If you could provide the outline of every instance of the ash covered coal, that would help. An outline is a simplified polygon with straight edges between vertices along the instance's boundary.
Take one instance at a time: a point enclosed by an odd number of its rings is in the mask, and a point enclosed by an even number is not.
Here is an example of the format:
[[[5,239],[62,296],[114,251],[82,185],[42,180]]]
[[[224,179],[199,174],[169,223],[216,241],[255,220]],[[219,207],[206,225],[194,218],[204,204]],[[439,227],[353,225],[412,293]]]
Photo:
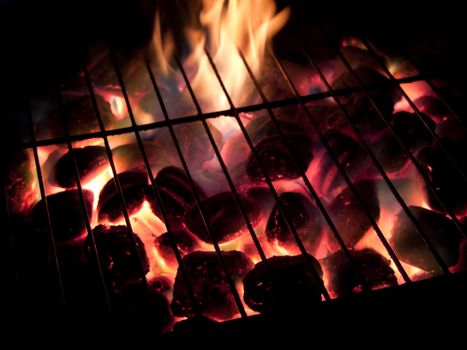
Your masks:
[[[299,193],[293,192],[285,192],[280,195],[280,200],[286,215],[290,220],[305,247],[308,252],[314,252],[321,241],[321,236],[322,227],[320,213],[308,198]],[[269,241],[276,242],[285,248],[297,247],[297,243],[294,236],[288,226],[286,219],[281,213],[279,205],[276,203],[269,217],[266,228],[266,234]]]
[[[84,214],[81,209],[80,198],[78,190],[69,190],[51,195],[46,198],[48,208],[55,240],[61,242],[78,237],[84,232],[86,223]],[[35,229],[39,231],[46,231],[49,227],[45,201],[41,200],[34,207],[32,211],[32,224]],[[91,221],[94,196],[92,192],[87,190],[83,190],[83,194],[87,212],[87,216]]]
[[[227,319],[232,317],[239,312],[231,292],[229,284],[226,279],[225,271],[220,264],[216,252],[206,252],[198,251],[187,255],[183,259],[183,264],[192,285],[195,299],[202,315],[216,319]],[[184,282],[181,272],[179,267],[176,277],[174,286],[173,299],[171,305],[172,311],[175,316],[194,316],[195,313],[190,301],[189,294]],[[252,262],[244,253],[237,251],[230,251],[228,252],[223,252],[223,257],[229,271],[230,275],[234,281],[240,281],[253,266]]]
[[[246,128],[248,133],[254,144],[259,161],[271,179],[271,180],[284,179],[291,179],[298,178],[307,168],[313,158],[311,133],[307,121],[299,116],[295,118],[286,118],[280,115],[278,121],[291,152],[278,134],[274,125],[268,116],[262,116],[258,117],[249,123]],[[246,164],[246,170],[249,177],[255,181],[264,181],[265,177],[258,163],[252,154]]]
[[[75,186],[75,164],[73,158],[75,158],[80,180],[83,185],[91,180],[102,170],[108,165],[105,148],[98,146],[90,146],[73,150],[73,154],[69,152],[62,156],[56,163],[51,179],[52,184],[65,188],[70,188]]]
[[[244,301],[251,309],[264,313],[271,313],[290,310],[301,312],[308,310],[321,301],[322,286],[322,280],[316,278],[313,270],[321,277],[322,271],[319,262],[311,255],[306,258],[300,254],[296,256],[276,256],[258,263],[245,277],[243,281],[244,287]],[[307,259],[307,258],[314,264],[312,269]]]
[[[329,211],[331,214],[332,220],[341,236],[347,246],[352,247],[361,239],[371,226],[371,222],[361,205],[360,202],[350,189],[346,188],[333,200],[329,207]],[[377,222],[380,215],[380,209],[377,190],[374,182],[370,180],[362,180],[353,184],[355,188],[372,218]]]
[[[362,250],[350,250],[349,252],[353,262],[353,265],[348,257],[343,251],[339,251],[327,257],[321,261],[325,269],[331,289],[340,297],[347,296],[364,289],[362,277],[369,289],[373,289],[397,285],[397,279],[393,270],[390,266],[390,261],[372,249],[364,249]]]
[[[196,204],[195,197],[192,191],[196,191],[197,196],[201,201],[205,199],[206,195],[202,188],[198,184],[194,183],[194,189],[191,185],[184,171],[177,167],[171,166],[163,169],[157,174],[155,181],[158,187],[166,214],[171,221],[175,223],[183,222],[186,212]],[[162,220],[164,220],[159,204],[150,191],[149,201],[153,212]]]
[[[175,134],[183,155],[188,164],[198,167],[202,165],[206,161],[214,157],[214,150],[202,122],[193,122],[176,125],[174,127]],[[223,137],[221,132],[209,121],[206,122],[218,148],[221,149],[223,145]],[[158,140],[160,140],[162,144],[173,144],[172,138],[168,130],[165,127],[157,136]]]
[[[457,263],[459,256],[459,248],[462,238],[461,234],[457,230],[454,223],[444,215],[421,207],[414,206],[410,206],[409,209],[415,217],[426,235],[447,265],[452,266]],[[434,271],[439,269],[439,265],[429,250],[424,240],[404,212],[400,212],[397,216],[392,231],[390,242],[397,256],[402,261],[426,271]]]
[[[198,246],[196,238],[190,233],[185,230],[180,230],[170,233],[168,232],[164,233],[155,239],[155,245],[163,259],[168,263],[175,265],[177,264],[176,256],[173,249],[173,243],[174,241],[179,252],[182,257],[194,251]]]
[[[128,171],[117,175],[120,183],[127,210],[130,216],[140,210],[146,197],[148,181],[147,174],[142,171]],[[114,179],[110,179],[103,188],[99,196],[98,206],[97,207],[99,220],[106,220],[114,222],[122,218],[123,214],[122,204],[120,198]]]
[[[149,261],[143,243],[137,234],[133,233],[133,237],[126,226],[112,226],[100,225],[93,229],[94,241],[91,236],[87,236],[85,242],[85,251],[90,262],[95,262],[96,260],[93,244],[95,243],[102,271],[109,288],[112,293],[122,293],[128,285],[136,285],[142,282],[143,274],[149,273]],[[136,252],[134,248],[133,238],[136,242]]]
[[[201,203],[201,209],[211,229],[211,233],[219,244],[234,239],[246,231],[246,223],[236,203],[234,195],[230,192],[223,192],[209,198]],[[213,242],[204,224],[203,218],[197,206],[194,206],[186,213],[185,224],[190,231],[205,242],[209,243]],[[240,201],[253,227],[257,224],[261,213],[257,203],[253,200],[239,193]]]

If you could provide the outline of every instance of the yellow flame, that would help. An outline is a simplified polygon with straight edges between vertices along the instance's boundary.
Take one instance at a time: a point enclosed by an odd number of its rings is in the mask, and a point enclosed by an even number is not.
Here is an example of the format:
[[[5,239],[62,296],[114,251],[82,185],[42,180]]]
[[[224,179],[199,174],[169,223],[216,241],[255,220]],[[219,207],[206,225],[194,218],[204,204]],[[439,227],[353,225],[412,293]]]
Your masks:
[[[259,76],[262,65],[267,43],[285,24],[289,17],[288,7],[277,14],[274,0],[204,0],[202,9],[199,16],[199,21],[203,30],[190,28],[186,29],[186,36],[191,48],[191,53],[183,63],[187,70],[194,73],[191,83],[196,96],[211,108],[222,109],[228,108],[228,102],[220,87],[219,83],[205,52],[205,47],[208,47],[224,84],[234,103],[240,104],[248,100],[252,92],[252,85],[247,83],[249,76],[245,66],[238,52],[240,50],[244,55],[254,74]],[[174,47],[173,39],[168,35],[162,38],[159,14],[156,15],[153,42],[156,60],[163,73],[167,74],[171,71],[169,65],[170,60]]]

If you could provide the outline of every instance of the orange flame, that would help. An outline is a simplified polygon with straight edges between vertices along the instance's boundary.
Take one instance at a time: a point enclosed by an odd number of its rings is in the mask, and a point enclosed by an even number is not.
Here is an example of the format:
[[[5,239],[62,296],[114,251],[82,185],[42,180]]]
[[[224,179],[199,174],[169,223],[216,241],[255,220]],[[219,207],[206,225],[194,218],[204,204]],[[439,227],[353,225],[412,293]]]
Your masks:
[[[195,72],[191,82],[195,94],[211,108],[224,109],[228,108],[228,102],[219,85],[205,52],[205,46],[209,47],[218,70],[229,93],[235,103],[240,104],[248,100],[254,90],[248,87],[248,73],[237,50],[243,53],[253,72],[259,74],[263,62],[267,41],[284,26],[289,16],[289,8],[285,9],[276,14],[276,6],[273,0],[203,0],[203,7],[198,18],[204,30],[188,28],[186,34],[192,52],[183,63],[189,72]],[[167,75],[171,72],[169,65],[170,59],[174,46],[173,40],[169,34],[162,38],[159,14],[155,20],[153,39],[156,60],[163,73]]]

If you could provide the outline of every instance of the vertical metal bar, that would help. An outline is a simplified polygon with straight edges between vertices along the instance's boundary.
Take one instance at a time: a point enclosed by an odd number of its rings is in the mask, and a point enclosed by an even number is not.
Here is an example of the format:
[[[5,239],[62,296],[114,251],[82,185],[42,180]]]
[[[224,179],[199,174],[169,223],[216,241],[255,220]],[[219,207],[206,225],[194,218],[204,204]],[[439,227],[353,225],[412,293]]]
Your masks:
[[[163,117],[166,118],[171,136],[173,140],[182,163],[183,168],[193,190],[195,197],[196,205],[201,215],[203,223],[212,242],[220,263],[226,275],[226,278],[242,318],[248,317],[247,315],[235,285],[230,274],[228,267],[222,255],[222,252],[217,241],[212,233],[211,225],[207,219],[202,208],[201,201],[195,189],[196,187],[181,149],[170,119],[166,112]],[[159,88],[146,56],[145,59],[150,76],[159,98],[160,95],[160,101],[161,105],[164,104],[164,110],[166,110]],[[207,134],[213,148],[216,148],[217,146],[207,124],[205,126]],[[252,228],[248,218],[244,215],[247,219],[246,224],[249,225],[248,229]],[[260,253],[261,258],[265,257],[264,252],[262,256]],[[259,252],[263,250],[260,248]]]
[[[212,241],[217,254],[221,265],[224,270],[226,275],[226,279],[229,285],[237,306],[242,318],[248,317],[242,303],[241,299],[236,289],[235,284],[231,276],[227,265],[222,255],[222,253],[217,241],[212,233],[212,229],[202,210],[201,202],[198,195],[195,190],[196,187],[190,173],[186,173],[193,191],[196,203],[200,212],[208,233]],[[128,109],[132,122],[136,126],[135,120],[132,111],[127,94],[122,76],[120,71],[116,64],[116,60],[113,54],[112,55],[114,67],[121,87],[126,100]],[[176,135],[171,133],[172,137],[175,144],[177,149],[181,151],[177,138],[173,138]],[[185,160],[182,156],[180,159],[186,172],[188,168]],[[180,153],[179,156],[183,154]]]
[[[74,151],[70,138],[69,126],[65,116],[63,113],[63,103],[60,89],[58,88],[57,94],[59,114],[61,119],[64,130],[68,151],[70,152],[73,163],[73,167],[75,182],[78,190],[81,209],[88,234],[91,238],[93,252],[97,260],[97,266],[104,293],[107,311],[111,311],[111,304],[107,287],[101,263],[99,258],[99,254],[96,243],[95,238],[88,215],[88,210],[84,196],[81,181],[79,174],[79,170]],[[94,200],[98,200],[98,198],[94,198]],[[91,212],[92,214],[92,207]]]
[[[450,153],[444,146],[442,141],[436,133],[436,132],[432,130],[426,122],[417,107],[404,90],[397,82],[397,81],[385,64],[369,44],[365,37],[361,39],[368,50],[375,58],[380,66],[387,75],[392,83],[394,84],[415,113],[426,129],[431,135],[447,158],[452,164],[465,181],[467,181],[467,178],[462,169],[458,166],[457,162],[453,159]]]
[[[231,107],[234,112],[234,116],[249,146],[252,153],[262,172],[265,177],[266,182],[277,204],[281,214],[285,219],[288,227],[292,233],[303,256],[307,258],[307,253],[302,241],[295,228],[293,223],[276,190],[268,173],[265,169],[258,156],[254,145],[239,116],[239,113],[235,106],[231,97],[228,92],[212,57],[207,49],[205,49],[206,55],[226,97]],[[334,233],[342,249],[350,261],[353,266],[354,264],[353,259],[341,237],[331,220],[330,220],[335,229]],[[284,134],[284,138],[280,140],[286,145],[287,149],[292,156],[293,162],[296,169],[299,169],[294,157],[295,156],[291,150]],[[310,184],[312,191],[316,194],[315,201],[321,203],[322,208],[325,212],[325,215],[329,216],[325,208],[315,190]],[[312,268],[315,273],[315,277],[319,276],[315,270],[313,264],[309,261]],[[368,288],[367,284],[364,278],[361,278],[364,286]],[[281,129],[279,125],[274,125],[279,133]],[[246,69],[250,71],[249,67],[244,60]],[[243,60],[243,55],[239,52],[239,54]],[[302,175],[308,180],[305,174]],[[322,288],[326,290],[323,284]]]
[[[57,275],[58,285],[63,311],[66,311],[67,307],[64,293],[63,284],[56,246],[54,234],[52,227],[52,223],[46,194],[43,179],[43,177],[40,165],[40,161],[36,144],[36,134],[35,134],[33,118],[29,98],[26,102],[27,108],[28,121],[30,129],[31,140],[33,144],[33,151],[35,164],[41,197],[44,203],[45,212],[52,250],[53,254],[53,263],[55,267]]]
[[[136,260],[139,272],[143,282],[146,287],[146,293],[148,290],[146,277],[140,262],[141,261],[136,241],[129,216],[123,192],[114,161],[112,152],[108,138],[105,132],[105,128],[102,117],[99,110],[93,86],[91,81],[85,64],[83,68],[86,84],[90,94],[100,129],[103,135],[104,144],[109,162],[112,171],[114,184],[115,184],[122,209],[123,214],[127,229],[129,233],[133,251],[133,255]]]
[[[405,48],[403,48],[403,52],[404,56],[408,59],[409,63],[420,73],[421,73],[423,77],[423,81],[425,81],[431,89],[435,92],[437,96],[442,102],[447,109],[454,118],[465,126],[466,121],[457,113],[447,101],[443,94],[438,87],[434,84],[432,79],[430,78],[428,73],[424,69],[420,67],[413,55]]]
[[[314,118],[309,118],[314,128],[317,132],[321,141],[330,155],[332,159],[351,191],[353,195],[358,201],[360,205],[363,209],[377,235],[396,266],[401,275],[406,283],[410,283],[411,282],[410,278],[403,267],[384,235],[366,206],[361,196],[355,187],[344,168],[339,161],[337,156],[332,149],[324,135],[317,124]],[[253,72],[242,52],[239,53],[263,101],[267,105],[267,109],[272,121],[275,125],[277,130],[281,129],[271,107],[269,102]],[[347,256],[351,257],[344,243],[343,249]],[[304,109],[309,110],[302,104],[301,104]]]
[[[319,68],[311,58],[307,54],[307,58],[319,74],[322,81],[332,94],[333,98],[343,113],[347,121],[370,157],[386,183],[406,214],[412,222],[433,255],[444,274],[450,274],[449,269],[437,250],[433,245],[431,241],[427,236],[413,214],[410,210],[400,194],[391,181],[371,149],[366,143],[363,137],[359,131],[355,126],[341,102],[333,93],[333,89],[327,81]],[[300,95],[287,72],[282,64],[272,52],[271,49],[271,54],[276,61],[284,75],[286,76],[289,83],[294,90],[295,93],[298,100],[302,102]]]
[[[339,48],[336,48],[337,54],[347,69],[356,80],[360,88],[375,109],[382,122],[384,123],[391,134],[397,142],[399,146],[409,158],[415,167],[426,183],[428,188],[436,200],[453,221],[458,231],[465,236],[467,236],[466,230],[455,214],[452,209],[447,206],[439,197],[432,183],[424,169],[420,165],[415,157],[412,153],[401,140],[390,123],[384,116],[381,110],[356,72],[352,68],[349,62],[339,50]],[[303,53],[314,67],[315,67],[320,75],[324,78],[324,76],[315,61],[303,46],[298,39],[297,43],[300,47]],[[354,126],[348,117],[348,113],[344,110],[344,114],[353,128]],[[322,29],[324,33],[331,37],[331,36],[323,27]],[[326,80],[325,85],[331,87],[331,85]],[[335,94],[334,90],[331,88],[328,90]],[[340,101],[336,101],[340,105],[341,105]],[[363,142],[366,143],[362,137]]]
[[[164,204],[159,186],[155,180],[142,138],[138,129],[136,122],[130,103],[127,91],[118,64],[117,60],[114,54],[112,54],[112,63],[118,78],[129,114],[132,126],[134,129],[135,136],[147,171],[150,178],[151,185],[157,200],[167,231],[171,238],[171,244],[187,290],[189,295],[190,301],[193,309],[196,315],[201,315],[201,311],[195,297],[192,284],[184,265],[181,254],[179,250],[175,239],[174,232],[171,227],[172,225],[168,215]],[[165,114],[167,109],[161,104],[161,108]],[[164,103],[161,99],[160,103]]]

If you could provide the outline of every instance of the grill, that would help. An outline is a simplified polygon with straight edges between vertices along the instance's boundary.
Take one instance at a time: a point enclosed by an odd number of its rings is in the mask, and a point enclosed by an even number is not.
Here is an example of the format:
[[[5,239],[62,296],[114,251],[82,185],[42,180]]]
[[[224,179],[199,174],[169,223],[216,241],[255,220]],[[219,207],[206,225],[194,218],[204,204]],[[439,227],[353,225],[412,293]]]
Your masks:
[[[10,260],[8,274],[16,302],[14,311],[51,313],[57,325],[76,314],[96,324],[109,317],[113,328],[122,314],[138,318],[155,331],[183,331],[248,332],[270,329],[276,321],[285,329],[305,330],[310,321],[311,311],[303,315],[300,305],[324,318],[355,312],[377,304],[387,315],[393,307],[423,307],[435,292],[461,303],[460,287],[465,288],[465,193],[465,162],[462,156],[465,139],[464,96],[450,70],[451,61],[449,39],[409,34],[389,36],[347,26],[345,20],[335,24],[325,9],[300,2],[293,6],[293,17],[266,50],[263,74],[257,74],[247,56],[240,52],[238,58],[256,97],[239,104],[223,76],[223,70],[208,46],[203,53],[225,108],[207,106],[193,84],[194,76],[181,52],[173,59],[176,81],[165,80],[145,48],[124,52],[111,34],[103,46],[90,43],[76,73],[60,72],[37,91],[33,83],[10,101],[9,110],[22,135],[7,159],[13,159],[6,172],[4,198]],[[180,178],[187,190],[201,228],[196,250],[212,251],[211,274],[222,277],[222,287],[229,289],[220,301],[231,304],[214,307],[212,312],[202,299],[193,266],[189,266],[183,240],[177,238],[180,224],[169,199],[179,200],[176,192],[169,192],[157,175],[168,166],[178,166]],[[308,278],[322,302],[289,301],[283,306],[280,293],[253,306],[244,299],[242,282],[232,265],[230,250],[240,250],[266,271],[254,286],[258,288],[270,278],[275,281],[273,256],[300,256],[298,270]],[[312,218],[321,224],[323,235],[313,247],[297,223],[304,216],[282,194],[289,192],[299,193],[313,206]],[[313,159],[305,166],[296,138],[303,135],[286,124],[283,116],[297,115],[296,125],[312,133]],[[283,163],[279,166],[263,148],[252,124],[263,117]],[[106,243],[105,233],[95,229],[100,223],[124,226],[126,241]],[[276,211],[279,229],[289,234],[287,242],[265,238],[271,211]],[[166,298],[176,297],[173,282],[183,284],[179,315],[171,322]],[[67,153],[66,169],[68,185],[52,184],[51,173]],[[458,191],[446,193],[436,181],[434,171],[448,172]],[[245,197],[253,197],[258,190],[257,199],[268,199],[262,219],[256,218]],[[99,165],[83,163],[82,147],[99,146]],[[236,224],[235,212],[241,222],[242,237],[223,241],[225,226]],[[106,219],[100,218],[102,186],[110,186],[108,201],[112,207]],[[367,225],[355,243],[346,233],[357,219]],[[141,195],[137,181],[121,173],[136,170],[149,179]],[[361,181],[371,180],[376,189],[377,214]],[[425,149],[435,153],[444,169],[439,170],[419,154]],[[245,152],[241,165],[251,167],[247,182],[232,159]],[[100,178],[89,181],[84,166],[102,166]],[[223,191],[231,194],[209,207],[205,199]],[[94,116],[77,124],[71,120],[85,109]],[[359,119],[358,104],[364,104],[370,118]],[[392,108],[410,121],[394,122]],[[333,280],[338,266],[349,280]],[[126,278],[132,279],[130,292],[117,281]],[[53,196],[67,188],[73,188],[63,200]],[[151,243],[166,230],[166,243]],[[393,96],[389,110],[384,97],[390,92]],[[165,256],[160,245],[165,244],[173,250]],[[395,240],[395,227],[399,227],[402,243]],[[108,272],[119,262],[124,271]],[[214,216],[235,218],[215,223]],[[338,251],[341,260],[326,261]],[[318,258],[324,270],[324,279],[314,257]],[[358,255],[371,247],[372,256]],[[31,168],[23,168],[22,160],[30,162]],[[377,78],[368,75],[368,69],[379,74]],[[162,138],[163,142],[153,147],[153,141]],[[236,138],[238,149],[228,142]],[[69,107],[78,101],[83,101],[79,107]],[[270,301],[278,310],[268,309]],[[333,202],[341,197],[342,206]],[[100,316],[91,321],[89,315]]]

